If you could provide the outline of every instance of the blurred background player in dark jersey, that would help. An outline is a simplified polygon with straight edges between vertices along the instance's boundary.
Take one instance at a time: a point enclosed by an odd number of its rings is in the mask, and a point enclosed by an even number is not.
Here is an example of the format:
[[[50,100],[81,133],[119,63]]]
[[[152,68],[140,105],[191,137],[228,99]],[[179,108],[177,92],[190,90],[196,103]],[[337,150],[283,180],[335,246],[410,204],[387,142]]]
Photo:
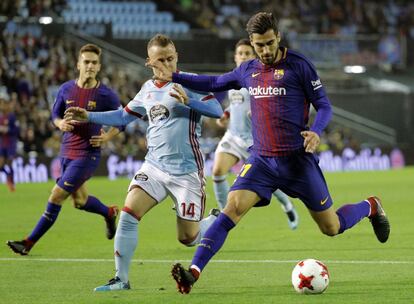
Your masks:
[[[229,104],[221,118],[216,121],[219,126],[227,129],[226,133],[218,144],[215,153],[215,157],[213,169],[213,188],[218,205],[221,210],[225,207],[229,190],[229,186],[227,180],[227,175],[229,171],[235,164],[241,160],[244,162],[249,156],[249,148],[253,143],[251,124],[250,97],[248,90],[244,87],[239,90],[232,90],[228,91],[227,96]],[[287,215],[289,227],[293,230],[298,226],[299,217],[292,203],[287,195],[279,189],[272,193],[280,203],[282,208]],[[235,46],[234,60],[237,66],[246,61],[257,58],[249,39],[245,38],[238,41]]]
[[[101,49],[94,44],[86,44],[79,51],[77,66],[79,77],[64,83],[60,88],[52,110],[53,124],[63,132],[60,152],[61,166],[61,174],[48,199],[46,209],[31,234],[21,241],[7,241],[8,246],[15,252],[21,255],[27,255],[35,243],[46,233],[56,220],[66,198],[72,197],[74,207],[89,212],[99,214],[105,218],[106,224],[106,237],[111,240],[115,235],[118,210],[116,206],[106,206],[97,198],[88,194],[85,183],[92,176],[98,165],[100,158],[100,146],[119,133],[121,129],[113,128],[104,133],[101,125],[92,123],[80,123],[76,124],[63,118],[66,109],[74,106],[84,108],[90,111],[106,111],[115,110],[121,107],[118,95],[97,79],[97,75],[101,68]]]
[[[19,130],[18,126],[18,122],[14,113],[14,105],[12,101],[10,101],[8,96],[5,92],[0,95],[0,172],[4,172],[6,175],[6,183],[10,191],[13,192],[15,191],[14,177],[13,176],[14,174],[12,166],[12,159],[16,156],[16,152],[18,137]]]

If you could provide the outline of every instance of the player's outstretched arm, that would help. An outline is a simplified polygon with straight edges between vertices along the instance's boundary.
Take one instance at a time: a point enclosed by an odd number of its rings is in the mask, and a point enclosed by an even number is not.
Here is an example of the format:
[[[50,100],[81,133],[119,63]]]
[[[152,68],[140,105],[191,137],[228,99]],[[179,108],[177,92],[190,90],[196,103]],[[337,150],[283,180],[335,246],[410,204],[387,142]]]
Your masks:
[[[65,111],[65,119],[71,119],[74,121],[81,121],[85,122],[85,121],[98,124],[112,126],[123,126],[128,124],[136,119],[137,117],[128,113],[128,112],[123,109],[113,110],[114,111],[96,112],[89,112],[84,109],[79,108],[75,107],[71,107]],[[86,115],[86,120],[84,119]]]
[[[222,75],[216,76],[203,75],[199,75],[183,73],[173,73],[165,66],[161,62],[154,60],[156,61],[147,61],[146,66],[157,69],[158,71],[157,75],[152,76],[154,79],[162,81],[171,81],[182,85],[187,88],[204,92],[213,92],[226,91],[232,89],[239,89],[243,86],[238,81],[240,74],[240,72],[238,68],[232,71]]]
[[[188,106],[199,113],[206,116],[214,118],[219,118],[223,115],[223,111],[221,106],[217,99],[215,98],[213,94],[200,94],[192,92],[190,94],[191,96],[189,97],[183,88],[179,84],[174,84],[172,89],[169,94],[180,102]]]

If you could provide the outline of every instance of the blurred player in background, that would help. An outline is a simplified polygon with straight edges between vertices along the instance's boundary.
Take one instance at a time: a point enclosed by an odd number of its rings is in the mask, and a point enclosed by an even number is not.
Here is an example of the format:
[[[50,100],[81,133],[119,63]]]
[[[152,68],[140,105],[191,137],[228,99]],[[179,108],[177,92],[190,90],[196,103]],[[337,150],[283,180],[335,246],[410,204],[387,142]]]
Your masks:
[[[163,201],[169,196],[173,199],[175,206],[177,226],[177,238],[183,245],[190,246],[197,245],[207,229],[217,217],[219,210],[213,209],[209,216],[203,219],[206,198],[205,191],[204,165],[198,139],[201,135],[200,121],[203,115],[210,117],[219,118],[223,113],[221,106],[212,94],[205,94],[188,90],[174,83],[148,80],[136,96],[124,109],[103,113],[89,113],[83,109],[75,108],[68,109],[65,116],[69,120],[86,121],[115,126],[125,125],[138,118],[148,117],[149,125],[147,132],[148,151],[144,163],[130,183],[124,207],[121,212],[115,239],[114,250],[116,269],[115,277],[105,285],[97,287],[94,291],[109,291],[130,289],[129,276],[130,263],[138,243],[138,224],[145,214]],[[148,58],[158,62],[171,72],[177,71],[177,64],[178,56],[173,41],[166,36],[158,34],[149,41],[147,46]]]
[[[230,103],[224,114],[217,122],[219,126],[228,128],[225,134],[219,143],[216,150],[213,171],[213,186],[217,202],[221,210],[225,208],[229,187],[227,180],[227,175],[229,171],[235,164],[241,160],[245,161],[249,155],[248,149],[253,143],[251,128],[250,96],[246,87],[239,90],[229,90],[228,97]],[[296,229],[298,225],[298,215],[288,196],[279,189],[272,193],[279,201],[288,218],[288,224],[291,229]],[[238,41],[235,47],[234,59],[237,67],[242,63],[256,58],[253,48],[250,43],[250,40],[245,38]]]
[[[0,171],[6,173],[6,183],[10,191],[15,192],[14,175],[12,164],[12,160],[15,158],[19,131],[18,122],[14,113],[14,105],[9,99],[6,93],[2,93],[0,96]]]
[[[272,192],[279,188],[290,196],[301,199],[324,234],[331,236],[343,233],[365,218],[369,219],[378,240],[383,243],[387,241],[390,231],[390,225],[378,197],[372,196],[355,204],[344,205],[335,211],[323,174],[318,164],[318,157],[314,154],[320,142],[320,135],[330,120],[332,113],[330,102],[314,67],[311,62],[302,55],[279,45],[280,39],[276,18],[270,13],[262,12],[252,16],[247,24],[247,31],[258,58],[244,63],[232,71],[221,76],[187,75],[172,73],[155,61],[148,64],[158,69],[162,79],[173,81],[197,90],[221,91],[232,89],[248,88],[251,99],[253,145],[251,152],[229,193],[226,207],[206,233],[195,253],[190,268],[186,269],[180,264],[175,264],[171,270],[180,293],[188,293],[211,258],[220,250],[230,231],[253,206],[261,206],[269,204]],[[308,124],[310,104],[316,109],[317,113],[313,123],[309,129]]]
[[[92,111],[107,111],[117,109],[121,107],[118,96],[109,88],[103,84],[97,79],[97,75],[101,68],[101,49],[94,44],[87,44],[80,49],[78,57],[77,68],[79,72],[79,79],[71,80],[63,84],[60,88],[52,110],[52,116],[53,122],[63,133],[60,155],[61,161],[61,175],[53,189],[44,212],[31,234],[21,241],[7,241],[8,246],[15,252],[21,255],[27,255],[34,245],[49,229],[55,222],[66,198],[72,197],[74,207],[89,212],[99,214],[104,217],[106,224],[106,235],[108,239],[113,239],[116,229],[116,218],[118,211],[116,206],[107,207],[97,198],[87,193],[86,183],[98,166],[100,158],[100,146],[109,140],[121,131],[117,128],[111,128],[107,133],[102,130],[101,125],[92,123],[84,124],[75,124],[63,118],[65,110],[70,107],[76,106]]]

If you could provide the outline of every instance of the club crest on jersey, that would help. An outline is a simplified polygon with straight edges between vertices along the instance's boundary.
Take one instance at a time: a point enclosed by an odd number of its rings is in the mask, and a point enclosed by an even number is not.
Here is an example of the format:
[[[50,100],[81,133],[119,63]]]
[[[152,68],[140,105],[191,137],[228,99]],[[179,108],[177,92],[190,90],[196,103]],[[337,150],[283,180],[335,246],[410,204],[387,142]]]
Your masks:
[[[87,108],[88,110],[92,110],[96,109],[96,101],[88,101]]]
[[[284,76],[284,69],[275,69],[274,74],[274,78],[277,80],[281,80]]]
[[[157,104],[150,109],[149,114],[151,121],[155,124],[156,124],[167,119],[168,118],[170,114],[168,109],[163,105],[159,104]]]
[[[229,98],[231,103],[234,104],[239,104],[244,102],[244,98],[243,94],[238,91],[230,91]]]

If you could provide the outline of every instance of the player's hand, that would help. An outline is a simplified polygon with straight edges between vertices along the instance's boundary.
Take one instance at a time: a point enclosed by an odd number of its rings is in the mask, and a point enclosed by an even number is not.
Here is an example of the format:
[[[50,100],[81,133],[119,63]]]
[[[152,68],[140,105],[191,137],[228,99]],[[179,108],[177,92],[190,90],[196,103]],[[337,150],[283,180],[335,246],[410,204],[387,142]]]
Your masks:
[[[223,115],[218,119],[216,121],[217,125],[224,128],[228,126],[227,125],[230,119],[230,113],[228,111],[224,111]]]
[[[74,127],[74,125],[68,120],[64,118],[60,120],[57,126],[62,132],[69,132],[73,131]]]
[[[301,134],[304,139],[304,145],[303,143],[306,152],[310,153],[314,153],[318,147],[320,143],[320,138],[318,134],[312,131],[302,131]]]
[[[184,104],[187,105],[189,100],[188,96],[182,86],[177,84],[173,84],[172,90],[169,93],[169,95],[177,99],[179,102]]]
[[[100,132],[101,132],[100,135],[98,135],[92,136],[90,140],[89,141],[93,148],[94,147],[100,147],[105,143],[108,141],[107,134],[104,129],[101,129]]]
[[[70,122],[74,122],[72,123],[79,122],[87,122],[88,118],[88,113],[85,109],[78,107],[71,107],[67,109],[64,114],[64,119]]]
[[[150,60],[148,57],[145,65],[148,67],[152,68],[154,73],[153,79],[161,81],[165,81],[168,82],[172,81],[172,73],[161,61],[154,59],[156,60]]]

